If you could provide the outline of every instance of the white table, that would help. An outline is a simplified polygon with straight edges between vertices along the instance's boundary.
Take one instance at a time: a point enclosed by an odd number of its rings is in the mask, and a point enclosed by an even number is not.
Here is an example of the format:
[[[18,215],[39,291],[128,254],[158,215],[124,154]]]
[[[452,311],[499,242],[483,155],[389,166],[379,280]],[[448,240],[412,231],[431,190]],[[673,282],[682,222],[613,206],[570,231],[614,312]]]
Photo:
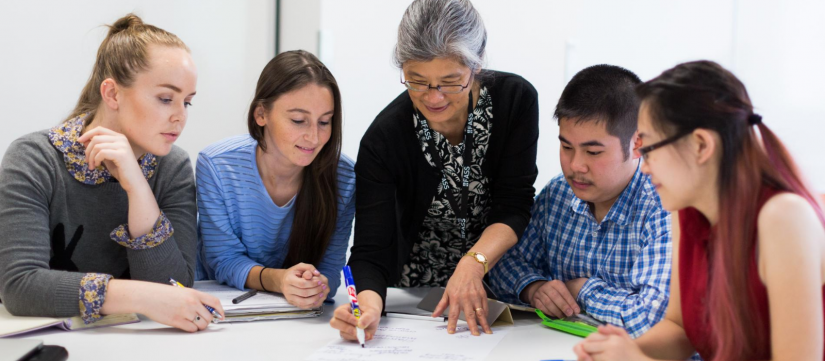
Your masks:
[[[37,331],[17,338],[29,338],[42,339],[45,344],[59,345],[67,348],[71,360],[200,360],[226,360],[241,361],[264,360],[302,360],[327,343],[339,338],[339,333],[328,325],[335,307],[348,302],[345,289],[341,287],[335,295],[335,305],[325,305],[325,311],[322,316],[315,318],[210,325],[206,330],[191,334],[151,321],[141,316],[142,322],[134,324],[70,332],[51,329]],[[581,338],[546,328],[540,324],[540,319],[534,315],[517,312],[515,324],[486,360],[515,360],[576,359],[571,349]],[[415,310],[415,306],[426,293],[427,289],[389,289],[387,310]]]

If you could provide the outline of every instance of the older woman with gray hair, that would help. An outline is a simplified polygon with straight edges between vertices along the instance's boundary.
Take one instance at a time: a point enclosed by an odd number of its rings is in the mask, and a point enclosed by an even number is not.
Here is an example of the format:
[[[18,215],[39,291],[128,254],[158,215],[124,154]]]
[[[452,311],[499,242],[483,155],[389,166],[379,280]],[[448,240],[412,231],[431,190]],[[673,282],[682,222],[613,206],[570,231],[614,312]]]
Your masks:
[[[450,305],[448,332],[454,333],[459,312],[464,312],[470,331],[479,336],[479,324],[484,332],[492,333],[486,320],[487,304],[482,281],[487,271],[515,244],[528,224],[534,193],[533,185],[537,175],[538,105],[537,93],[531,84],[518,75],[482,69],[487,36],[481,16],[468,0],[415,0],[407,9],[399,27],[395,58],[405,90],[378,115],[362,138],[356,166],[356,215],[354,244],[349,262],[359,291],[358,298],[362,314],[359,321],[352,315],[349,304],[337,308],[331,323],[347,339],[356,339],[356,327],[366,330],[367,340],[373,336],[382,314],[387,287],[447,287],[434,313],[439,315]]]

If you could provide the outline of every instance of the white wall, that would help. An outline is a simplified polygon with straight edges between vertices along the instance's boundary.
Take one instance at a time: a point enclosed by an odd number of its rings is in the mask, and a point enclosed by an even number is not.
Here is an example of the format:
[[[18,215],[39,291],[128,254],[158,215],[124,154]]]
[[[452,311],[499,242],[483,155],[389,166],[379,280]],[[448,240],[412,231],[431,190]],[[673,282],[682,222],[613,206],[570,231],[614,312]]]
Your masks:
[[[279,50],[280,52],[303,49],[318,55],[318,50],[321,4],[320,0],[280,0],[280,6],[281,16],[279,25],[280,29],[279,37],[280,39]]]
[[[194,161],[198,151],[210,144],[227,136],[246,132],[246,113],[261,69],[275,54],[275,7],[273,1],[257,0],[233,1],[187,0],[165,1],[160,0],[126,1],[88,0],[82,1],[33,0],[0,2],[0,106],[3,130],[0,134],[0,154],[4,154],[11,141],[27,133],[51,127],[63,120],[73,108],[81,89],[89,77],[97,49],[108,30],[102,24],[109,24],[129,12],[134,12],[146,22],[176,34],[189,46],[199,72],[197,94],[190,109],[187,126],[176,144],[187,150]]]
[[[538,159],[539,175],[535,187],[540,188],[561,169],[558,163],[558,129],[552,114],[564,85],[578,71],[590,65],[608,63],[627,67],[646,80],[681,62],[700,59],[713,60],[730,69],[746,83],[757,110],[764,115],[766,123],[782,137],[817,190],[825,192],[825,168],[821,159],[825,143],[819,140],[825,133],[825,63],[825,5],[822,1],[796,2],[709,0],[666,2],[651,0],[623,1],[595,0],[583,2],[533,0],[474,0],[474,4],[484,19],[488,32],[488,68],[518,73],[533,83],[539,93],[541,130]],[[404,89],[398,82],[398,70],[392,65],[391,58],[398,24],[407,6],[408,1],[358,0],[321,0],[321,59],[329,65],[340,84],[343,96],[345,121],[344,152],[356,157],[360,138],[377,113]]]
[[[795,1],[778,5],[775,1],[761,0],[739,1],[739,13],[736,30],[737,38],[734,51],[734,71],[746,85],[757,111],[764,116],[764,122],[780,136],[809,180],[818,191],[825,194],[825,91],[825,1]]]
[[[766,123],[780,135],[816,188],[825,193],[825,168],[821,159],[825,149],[825,86],[825,1],[714,0],[674,1],[641,0],[625,1],[594,0],[583,2],[552,0],[474,0],[488,28],[488,68],[520,73],[539,90],[541,123],[537,189],[559,171],[557,129],[552,113],[563,87],[576,71],[593,64],[610,63],[627,67],[646,80],[683,61],[701,59],[715,60],[730,69],[745,82],[757,110],[764,115]],[[245,115],[260,71],[274,53],[274,1],[256,0],[241,1],[175,0],[121,1],[89,0],[69,2],[36,0],[0,2],[0,109],[3,113],[0,155],[11,141],[26,133],[55,125],[71,110],[91,68],[95,52],[106,31],[100,24],[110,23],[128,11],[135,11],[148,22],[178,34],[190,47],[200,71],[198,91],[186,130],[178,143],[194,157],[205,146],[227,136],[246,132]],[[364,131],[380,110],[403,90],[391,60],[397,26],[409,2],[396,0],[281,0],[281,51],[302,48],[317,54],[330,67],[341,85],[344,104],[344,152],[354,158]]]

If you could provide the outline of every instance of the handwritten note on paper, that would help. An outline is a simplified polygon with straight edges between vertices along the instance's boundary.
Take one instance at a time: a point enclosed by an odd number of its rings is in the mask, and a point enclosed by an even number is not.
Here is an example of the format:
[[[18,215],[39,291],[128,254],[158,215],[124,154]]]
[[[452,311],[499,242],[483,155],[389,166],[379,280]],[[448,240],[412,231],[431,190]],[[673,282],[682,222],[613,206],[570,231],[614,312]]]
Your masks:
[[[501,327],[493,328],[493,335],[483,334],[479,336],[473,336],[465,325],[459,325],[454,335],[447,334],[445,325],[427,321],[385,318],[381,322],[374,338],[366,343],[366,348],[361,348],[359,344],[339,339],[331,342],[311,355],[307,360],[316,361],[385,360],[437,360],[464,361],[483,360],[509,331],[510,327]]]

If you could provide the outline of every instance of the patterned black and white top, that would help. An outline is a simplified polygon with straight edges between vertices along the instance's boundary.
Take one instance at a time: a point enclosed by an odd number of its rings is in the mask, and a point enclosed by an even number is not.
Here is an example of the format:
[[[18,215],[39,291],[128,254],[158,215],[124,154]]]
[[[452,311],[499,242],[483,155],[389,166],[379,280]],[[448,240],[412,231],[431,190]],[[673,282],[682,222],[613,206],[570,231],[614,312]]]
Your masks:
[[[443,135],[431,129],[437,152],[444,166],[443,176],[450,187],[446,191],[439,182],[437,190],[422,224],[417,242],[413,245],[411,257],[403,267],[402,275],[396,287],[425,287],[445,286],[464,253],[472,247],[480,236],[487,224],[487,216],[490,210],[489,178],[481,172],[489,142],[493,114],[491,98],[486,86],[480,90],[477,104],[473,111],[473,128],[474,132],[470,175],[469,179],[467,239],[466,248],[462,238],[456,215],[456,210],[452,209],[447,192],[452,192],[453,199],[460,200],[462,179],[460,170],[464,167],[463,153],[465,146],[464,141],[453,147]],[[420,122],[422,115],[416,111],[413,116],[414,127],[424,156],[433,168],[438,167],[433,160],[436,155],[426,138]]]

